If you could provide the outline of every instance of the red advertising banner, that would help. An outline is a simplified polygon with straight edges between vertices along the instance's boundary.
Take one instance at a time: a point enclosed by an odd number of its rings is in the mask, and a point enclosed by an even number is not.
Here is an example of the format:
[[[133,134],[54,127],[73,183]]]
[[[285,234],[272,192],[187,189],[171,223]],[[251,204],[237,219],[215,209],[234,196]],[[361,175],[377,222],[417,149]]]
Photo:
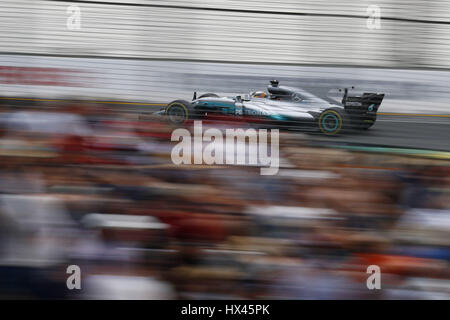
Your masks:
[[[30,85],[53,86],[80,86],[77,82],[74,73],[79,73],[79,71],[70,69],[60,68],[38,67],[29,67],[7,66],[0,66],[0,83],[5,84]]]

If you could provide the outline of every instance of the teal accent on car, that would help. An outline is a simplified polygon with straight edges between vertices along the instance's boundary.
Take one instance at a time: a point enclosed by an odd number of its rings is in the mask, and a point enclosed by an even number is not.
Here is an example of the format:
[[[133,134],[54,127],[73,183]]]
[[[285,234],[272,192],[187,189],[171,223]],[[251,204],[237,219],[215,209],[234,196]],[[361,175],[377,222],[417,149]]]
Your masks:
[[[225,107],[234,107],[234,103],[220,102],[215,102],[217,101],[210,102],[206,101],[204,102],[202,101],[197,103],[198,106],[208,106]]]
[[[273,114],[275,115],[270,115],[270,118],[276,120],[286,120],[286,117],[283,116],[278,114]]]

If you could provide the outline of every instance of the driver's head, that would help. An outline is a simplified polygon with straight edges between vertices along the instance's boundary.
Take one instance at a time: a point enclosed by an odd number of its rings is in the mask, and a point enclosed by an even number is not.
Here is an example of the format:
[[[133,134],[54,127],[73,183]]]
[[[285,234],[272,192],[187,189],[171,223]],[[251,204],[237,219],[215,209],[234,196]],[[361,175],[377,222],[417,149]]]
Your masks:
[[[267,94],[263,91],[257,91],[253,93],[252,96],[252,97],[257,98],[267,98]]]

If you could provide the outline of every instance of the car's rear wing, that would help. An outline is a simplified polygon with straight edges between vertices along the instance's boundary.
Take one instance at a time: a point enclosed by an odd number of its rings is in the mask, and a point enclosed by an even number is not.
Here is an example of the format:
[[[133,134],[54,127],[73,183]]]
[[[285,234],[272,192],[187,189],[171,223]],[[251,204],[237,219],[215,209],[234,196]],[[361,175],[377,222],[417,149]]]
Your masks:
[[[350,113],[357,113],[376,112],[381,104],[381,103],[384,98],[385,94],[375,93],[364,93],[360,96],[348,96],[348,88],[345,88],[344,95],[342,101],[342,103],[346,111]]]

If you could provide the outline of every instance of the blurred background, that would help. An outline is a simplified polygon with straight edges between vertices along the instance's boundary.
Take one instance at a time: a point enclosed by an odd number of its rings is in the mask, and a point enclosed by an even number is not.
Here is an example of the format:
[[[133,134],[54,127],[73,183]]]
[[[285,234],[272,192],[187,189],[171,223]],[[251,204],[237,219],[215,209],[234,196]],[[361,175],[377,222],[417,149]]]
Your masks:
[[[70,299],[449,299],[450,293],[449,254],[450,216],[449,127],[450,3],[446,1],[406,1],[396,0],[364,1],[215,0],[175,1],[70,1],[4,0],[0,2],[0,226],[0,298],[41,299],[63,298]],[[284,131],[280,137],[280,172],[274,176],[261,176],[259,168],[243,166],[174,166],[170,160],[172,127],[153,118],[150,114],[176,98],[191,99],[193,91],[226,94],[246,93],[265,88],[274,77],[285,84],[313,91],[354,85],[356,90],[386,93],[376,125],[368,132],[333,137]],[[81,290],[69,290],[66,285],[68,265],[78,265],[81,270]],[[381,290],[368,290],[366,283],[370,264],[381,267]]]

